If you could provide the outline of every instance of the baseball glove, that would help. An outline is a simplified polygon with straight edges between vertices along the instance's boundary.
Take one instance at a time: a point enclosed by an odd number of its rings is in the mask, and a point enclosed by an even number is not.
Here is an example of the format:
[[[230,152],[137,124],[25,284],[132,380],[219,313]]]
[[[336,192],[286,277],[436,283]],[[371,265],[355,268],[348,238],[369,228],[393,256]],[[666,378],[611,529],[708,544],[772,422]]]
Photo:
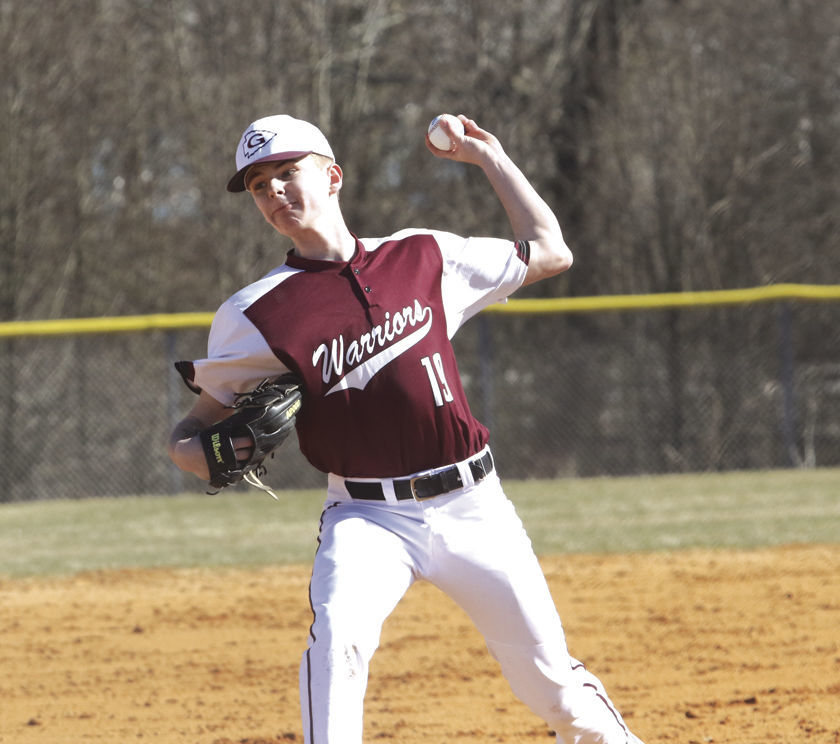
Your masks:
[[[254,390],[238,395],[232,407],[236,411],[228,417],[201,431],[200,436],[210,473],[209,485],[218,490],[242,481],[266,491],[277,498],[273,491],[262,483],[260,477],[265,474],[263,460],[285,441],[295,426],[296,416],[302,405],[301,383],[297,377],[290,373],[274,379],[263,380]],[[253,443],[253,449],[247,460],[238,460],[234,444],[234,439],[249,437]]]

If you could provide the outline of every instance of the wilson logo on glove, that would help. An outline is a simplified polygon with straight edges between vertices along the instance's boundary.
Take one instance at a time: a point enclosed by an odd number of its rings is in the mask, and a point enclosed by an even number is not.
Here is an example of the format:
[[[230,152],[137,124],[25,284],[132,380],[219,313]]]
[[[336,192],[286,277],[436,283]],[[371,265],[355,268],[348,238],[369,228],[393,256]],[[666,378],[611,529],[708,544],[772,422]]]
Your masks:
[[[224,461],[221,454],[221,447],[220,434],[215,432],[210,438],[213,453],[214,453],[216,462],[224,464]]]

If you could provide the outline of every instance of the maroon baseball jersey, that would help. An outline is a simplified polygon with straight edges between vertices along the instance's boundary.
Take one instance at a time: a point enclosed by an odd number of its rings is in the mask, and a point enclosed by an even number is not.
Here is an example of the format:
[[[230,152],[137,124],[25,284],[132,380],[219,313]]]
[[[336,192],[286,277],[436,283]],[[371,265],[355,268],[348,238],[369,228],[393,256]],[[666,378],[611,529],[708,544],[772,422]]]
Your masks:
[[[346,477],[396,477],[464,460],[486,446],[488,430],[472,416],[464,393],[450,340],[463,323],[487,305],[501,301],[522,284],[527,268],[527,244],[486,238],[463,238],[447,233],[422,230],[406,230],[386,238],[357,240],[356,253],[349,262],[309,260],[290,253],[285,264],[230,298],[218,311],[211,327],[207,358],[187,365],[187,378],[221,402],[229,405],[236,394],[289,369],[302,378],[305,404],[296,422],[301,451],[316,469]]]

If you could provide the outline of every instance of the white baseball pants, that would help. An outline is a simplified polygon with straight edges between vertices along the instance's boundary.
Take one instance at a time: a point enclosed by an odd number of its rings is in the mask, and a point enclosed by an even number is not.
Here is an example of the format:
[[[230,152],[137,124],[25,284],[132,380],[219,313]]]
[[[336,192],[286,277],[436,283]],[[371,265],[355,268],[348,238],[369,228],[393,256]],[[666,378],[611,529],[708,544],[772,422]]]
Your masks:
[[[495,472],[481,482],[426,501],[361,502],[350,500],[340,478],[331,477],[312,574],[310,596],[314,619],[300,671],[300,690],[305,744],[362,744],[363,708],[370,659],[378,646],[382,624],[414,581],[422,579],[434,584],[460,604],[477,627],[515,694],[556,732],[559,744],[627,744],[640,741],[628,730],[599,680],[569,655],[561,622],[530,542],[511,502],[506,498]]]

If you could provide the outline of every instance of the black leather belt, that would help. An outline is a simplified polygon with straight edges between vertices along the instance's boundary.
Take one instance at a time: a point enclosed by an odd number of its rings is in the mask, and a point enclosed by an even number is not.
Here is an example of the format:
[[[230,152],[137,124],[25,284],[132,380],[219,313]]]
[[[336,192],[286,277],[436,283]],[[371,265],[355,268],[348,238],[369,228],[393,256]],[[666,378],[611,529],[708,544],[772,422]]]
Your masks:
[[[392,480],[396,500],[422,500],[432,498],[465,487],[457,466],[453,465],[435,473],[412,478]],[[385,497],[381,482],[373,481],[359,481],[345,480],[344,483],[350,496],[355,499],[384,501]],[[493,471],[494,465],[491,453],[488,449],[485,454],[467,463],[477,484]]]

